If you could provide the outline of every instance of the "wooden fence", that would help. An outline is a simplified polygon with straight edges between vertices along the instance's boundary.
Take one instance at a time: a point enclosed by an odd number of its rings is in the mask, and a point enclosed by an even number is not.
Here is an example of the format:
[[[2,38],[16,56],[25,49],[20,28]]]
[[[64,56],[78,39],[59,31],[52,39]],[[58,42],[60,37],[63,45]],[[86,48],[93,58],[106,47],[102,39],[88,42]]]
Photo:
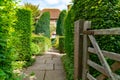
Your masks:
[[[116,71],[119,69],[120,69],[120,54],[112,52],[101,50],[94,36],[95,35],[120,35],[120,28],[107,29],[91,30],[90,31],[91,23],[90,21],[79,20],[75,22],[75,24],[74,31],[75,29],[74,36],[74,46],[75,44],[74,49],[74,80],[104,80],[107,78],[110,80],[120,80],[120,76],[114,73]],[[98,57],[100,61],[101,65],[98,64],[89,59],[89,55],[91,54],[96,54]],[[99,76],[95,77],[92,76],[89,72],[89,67],[91,67],[95,69],[101,73]],[[106,59],[106,57],[110,59],[117,61],[110,66],[109,65],[106,60],[105,57]],[[91,43],[93,47],[90,47],[90,43]]]

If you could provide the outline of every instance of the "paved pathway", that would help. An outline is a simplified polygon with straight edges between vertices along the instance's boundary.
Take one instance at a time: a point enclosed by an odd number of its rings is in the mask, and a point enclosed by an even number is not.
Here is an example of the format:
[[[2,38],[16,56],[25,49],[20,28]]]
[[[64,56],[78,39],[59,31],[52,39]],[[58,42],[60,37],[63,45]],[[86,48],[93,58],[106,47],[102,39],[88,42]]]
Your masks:
[[[33,65],[33,66],[28,67],[26,71],[25,69],[25,74],[28,76],[22,80],[65,80],[65,73],[63,67],[63,65],[61,61],[61,57],[62,55],[56,52],[55,52],[50,51],[46,53],[42,56],[38,56],[36,57],[36,61]],[[34,77],[32,76],[29,75],[34,75]]]

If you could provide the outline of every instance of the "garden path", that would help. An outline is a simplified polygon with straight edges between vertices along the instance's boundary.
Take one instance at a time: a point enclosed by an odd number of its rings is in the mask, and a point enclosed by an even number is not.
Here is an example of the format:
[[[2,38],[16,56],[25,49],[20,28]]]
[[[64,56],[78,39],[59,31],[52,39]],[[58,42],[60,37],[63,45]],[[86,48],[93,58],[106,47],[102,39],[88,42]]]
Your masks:
[[[63,55],[64,54],[59,54],[58,51],[57,51],[53,49],[51,49],[51,50],[47,52],[42,56],[37,56],[36,58],[36,62],[31,66],[27,68],[24,72],[27,77],[22,80],[65,80],[66,76],[65,77],[65,73],[62,62],[61,63],[61,58]],[[35,76],[30,76],[30,75],[34,75]]]

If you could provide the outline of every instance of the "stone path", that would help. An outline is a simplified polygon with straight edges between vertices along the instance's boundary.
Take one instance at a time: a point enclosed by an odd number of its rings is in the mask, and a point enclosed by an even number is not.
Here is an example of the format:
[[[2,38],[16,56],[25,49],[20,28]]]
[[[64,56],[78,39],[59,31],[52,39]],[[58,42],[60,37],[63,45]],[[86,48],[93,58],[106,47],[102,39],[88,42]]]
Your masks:
[[[33,65],[33,66],[28,67],[26,71],[25,69],[25,72],[24,72],[27,77],[22,80],[65,80],[65,73],[63,67],[63,63],[62,65],[61,58],[62,54],[56,53],[58,52],[53,52],[51,51],[50,53],[50,51],[46,53],[42,56],[38,56],[36,57],[36,61]]]

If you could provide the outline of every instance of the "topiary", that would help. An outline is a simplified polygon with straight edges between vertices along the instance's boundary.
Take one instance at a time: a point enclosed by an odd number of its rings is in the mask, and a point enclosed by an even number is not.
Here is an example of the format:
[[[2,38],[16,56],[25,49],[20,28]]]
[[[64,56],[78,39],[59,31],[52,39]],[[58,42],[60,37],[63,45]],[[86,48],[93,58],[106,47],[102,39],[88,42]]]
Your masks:
[[[36,25],[35,30],[35,34],[42,34],[47,37],[50,38],[50,13],[48,12],[44,12],[40,18],[39,19]]]
[[[57,21],[56,34],[60,36],[63,36],[64,34],[64,21],[66,14],[66,10],[63,10],[60,14],[58,20]]]

